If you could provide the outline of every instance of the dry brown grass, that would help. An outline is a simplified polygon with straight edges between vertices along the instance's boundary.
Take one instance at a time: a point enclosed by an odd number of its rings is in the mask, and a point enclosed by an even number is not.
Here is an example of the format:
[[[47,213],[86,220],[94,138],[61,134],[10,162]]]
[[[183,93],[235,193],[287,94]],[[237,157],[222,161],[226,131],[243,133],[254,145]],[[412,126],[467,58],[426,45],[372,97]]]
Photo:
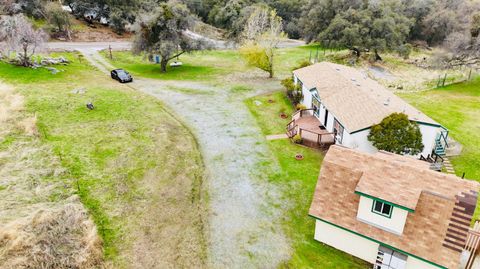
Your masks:
[[[5,225],[0,231],[0,266],[3,268],[94,268],[100,264],[102,259],[101,242],[97,234],[96,228],[94,224],[89,218],[87,213],[77,199],[73,197],[65,204],[56,206],[55,208],[41,209],[34,213],[24,218],[18,219]]]
[[[23,98],[10,87],[0,83],[0,268],[97,268],[102,266],[102,247],[95,226],[79,200],[73,193],[70,179],[49,147],[41,143],[37,137],[36,116],[25,115]]]
[[[18,127],[26,134],[30,136],[37,136],[38,134],[37,121],[37,117],[35,114],[33,117],[29,117],[22,120],[18,122]]]

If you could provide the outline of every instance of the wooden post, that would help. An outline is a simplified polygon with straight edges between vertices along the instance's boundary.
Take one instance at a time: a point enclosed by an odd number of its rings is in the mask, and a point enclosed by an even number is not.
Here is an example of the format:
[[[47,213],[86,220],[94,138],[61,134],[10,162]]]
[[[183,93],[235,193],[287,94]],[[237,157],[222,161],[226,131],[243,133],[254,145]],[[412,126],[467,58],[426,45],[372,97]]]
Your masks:
[[[109,45],[109,55],[111,60],[113,60],[112,49],[111,45]]]
[[[470,68],[470,69],[467,81],[470,81],[471,80],[472,68]]]
[[[442,84],[442,88],[443,87],[445,86],[446,76],[447,78],[447,73],[445,73]]]

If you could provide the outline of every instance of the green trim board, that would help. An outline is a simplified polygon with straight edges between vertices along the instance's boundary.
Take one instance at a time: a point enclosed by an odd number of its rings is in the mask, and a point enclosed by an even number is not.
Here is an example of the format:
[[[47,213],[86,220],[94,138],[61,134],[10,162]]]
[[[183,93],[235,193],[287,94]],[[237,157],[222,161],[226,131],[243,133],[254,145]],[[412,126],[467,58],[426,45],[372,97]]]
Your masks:
[[[358,130],[356,130],[352,132],[350,132],[350,134],[354,134],[360,132],[370,129],[371,129],[371,125],[370,127],[363,128]]]
[[[418,121],[412,120],[410,120],[416,122],[417,124],[431,126],[436,127],[440,127],[444,128],[443,126],[439,124],[435,124]]]
[[[416,211],[415,210],[390,202],[377,197],[372,196],[358,191],[355,191],[355,194],[366,197],[371,199],[378,200],[378,201],[386,203],[398,208],[405,210],[412,213]]]
[[[398,252],[402,253],[402,254],[416,258],[422,261],[442,269],[448,269],[447,267],[440,265],[420,257],[392,246],[372,238],[351,230],[322,219],[318,217],[308,214],[311,217],[315,219],[331,225],[340,229],[347,231],[356,235],[374,242],[391,249]]]

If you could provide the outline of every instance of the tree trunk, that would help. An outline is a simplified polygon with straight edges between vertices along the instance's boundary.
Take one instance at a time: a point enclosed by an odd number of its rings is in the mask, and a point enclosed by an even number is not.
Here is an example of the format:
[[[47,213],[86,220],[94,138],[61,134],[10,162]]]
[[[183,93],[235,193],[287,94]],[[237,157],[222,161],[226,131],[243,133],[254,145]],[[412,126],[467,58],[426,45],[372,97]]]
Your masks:
[[[356,59],[360,58],[361,53],[359,49],[355,47],[353,47],[350,49],[354,52],[352,53],[358,58]]]
[[[378,55],[378,50],[376,49],[374,49],[375,57],[375,61],[382,61],[383,60],[379,54]]]
[[[164,59],[164,58],[163,56],[160,63],[161,65],[161,72],[163,73],[167,72],[167,68],[168,60]]]
[[[21,62],[22,66],[27,67],[29,66],[28,51],[28,45],[25,45],[24,43],[23,48],[24,51],[23,54],[21,57]]]

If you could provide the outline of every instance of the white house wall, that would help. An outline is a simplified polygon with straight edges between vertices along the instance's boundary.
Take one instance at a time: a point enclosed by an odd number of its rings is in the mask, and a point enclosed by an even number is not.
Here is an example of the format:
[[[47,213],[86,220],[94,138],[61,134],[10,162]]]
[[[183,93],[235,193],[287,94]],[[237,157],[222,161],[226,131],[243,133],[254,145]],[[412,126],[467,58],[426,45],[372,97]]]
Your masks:
[[[379,228],[390,232],[398,235],[402,234],[407,219],[408,211],[402,209],[397,207],[393,207],[393,210],[390,218],[372,212],[373,199],[367,197],[361,196],[360,199],[357,215],[358,220]]]
[[[349,136],[348,141],[349,144],[345,144],[346,147],[357,149],[360,151],[370,153],[374,153],[378,151],[368,139],[368,134],[370,133],[370,129],[368,129],[347,135]]]
[[[439,269],[439,267],[433,265],[416,258],[411,256],[408,256],[405,269]],[[456,268],[451,268],[454,269],[458,269]]]
[[[316,219],[315,232],[315,240],[319,241],[328,245],[357,257],[370,263],[374,264],[378,252],[379,244],[329,224]]]
[[[424,146],[424,148],[421,154],[426,157],[428,154],[431,154],[435,144],[435,139],[437,135],[438,132],[440,132],[440,128],[439,127],[422,124],[419,124],[419,128],[422,134],[422,142]]]

